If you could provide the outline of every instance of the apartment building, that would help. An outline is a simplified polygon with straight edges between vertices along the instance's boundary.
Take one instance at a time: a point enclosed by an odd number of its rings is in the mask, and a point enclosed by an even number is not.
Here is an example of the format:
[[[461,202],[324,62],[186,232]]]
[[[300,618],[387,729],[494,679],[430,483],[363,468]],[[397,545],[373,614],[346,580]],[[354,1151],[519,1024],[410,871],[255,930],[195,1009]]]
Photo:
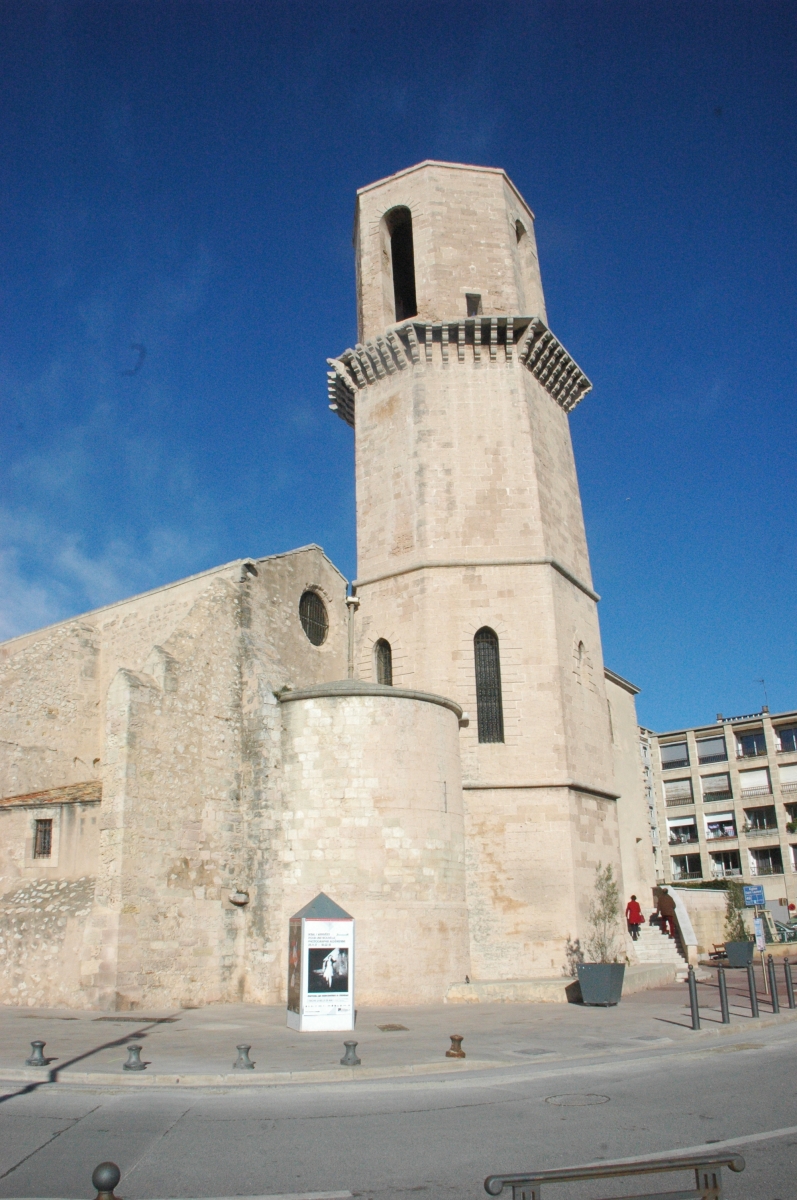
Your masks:
[[[642,730],[642,738],[649,748],[662,848],[659,858],[665,883],[733,877],[744,883],[763,883],[768,901],[794,902],[797,897],[797,711],[771,715],[765,705],[759,713],[727,718],[720,714],[712,725],[657,734]]]

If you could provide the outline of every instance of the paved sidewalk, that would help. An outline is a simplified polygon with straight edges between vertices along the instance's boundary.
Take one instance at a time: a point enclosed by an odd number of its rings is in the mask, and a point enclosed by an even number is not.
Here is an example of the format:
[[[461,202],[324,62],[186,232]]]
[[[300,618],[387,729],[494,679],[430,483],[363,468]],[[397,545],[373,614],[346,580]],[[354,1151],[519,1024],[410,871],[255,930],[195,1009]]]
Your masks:
[[[797,1011],[788,1010],[781,969],[779,975],[781,1014],[775,1017],[758,972],[760,1019],[751,1018],[745,972],[728,970],[732,1025],[722,1026],[715,978],[699,985],[702,1031],[692,1031],[686,984],[675,984],[625,997],[617,1007],[606,1009],[557,1004],[489,1004],[360,1009],[355,1033],[297,1033],[286,1028],[284,1008],[242,1004],[209,1006],[199,1010],[151,1011],[137,1014],[0,1007],[0,1084],[54,1082],[120,1087],[169,1085],[208,1086],[247,1086],[465,1071],[525,1064],[537,1058],[547,1062],[691,1046],[718,1035],[751,1035],[762,1026],[797,1019]],[[24,1067],[33,1039],[45,1040],[49,1069]],[[145,1072],[123,1072],[129,1042],[143,1045],[141,1059],[150,1065]],[[238,1042],[251,1044],[255,1071],[232,1071]],[[356,1039],[362,1066],[348,1069],[340,1066],[344,1039]],[[445,1058],[452,1034],[463,1034],[466,1060]]]

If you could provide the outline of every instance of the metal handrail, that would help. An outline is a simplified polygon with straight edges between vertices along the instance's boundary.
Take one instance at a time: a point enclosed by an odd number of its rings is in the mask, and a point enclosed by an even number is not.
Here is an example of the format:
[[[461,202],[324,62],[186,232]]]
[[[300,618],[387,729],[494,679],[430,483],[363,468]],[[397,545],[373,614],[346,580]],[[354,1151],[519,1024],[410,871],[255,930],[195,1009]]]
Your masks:
[[[690,1170],[695,1170],[696,1189],[657,1194],[648,1200],[722,1200],[721,1170],[724,1165],[736,1173],[745,1170],[745,1158],[737,1153],[705,1153],[597,1163],[573,1167],[523,1173],[487,1176],[483,1184],[488,1195],[498,1197],[507,1186],[512,1188],[513,1200],[541,1200],[543,1182],[547,1184]],[[644,1197],[625,1197],[624,1200],[644,1200]]]

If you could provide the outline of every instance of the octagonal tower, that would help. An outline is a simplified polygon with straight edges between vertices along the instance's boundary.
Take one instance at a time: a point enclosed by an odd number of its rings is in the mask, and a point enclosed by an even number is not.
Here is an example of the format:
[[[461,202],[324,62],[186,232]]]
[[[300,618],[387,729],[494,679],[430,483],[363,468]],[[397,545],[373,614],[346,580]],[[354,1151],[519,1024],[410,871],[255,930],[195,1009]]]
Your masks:
[[[358,571],[353,664],[359,678],[450,696],[470,715],[460,728],[472,969],[475,979],[531,978],[560,973],[567,939],[584,935],[585,912],[597,862],[619,864],[616,798],[598,619],[567,415],[591,388],[587,378],[547,326],[532,213],[503,170],[426,161],[358,192],[355,238],[360,343],[329,362],[330,406],[356,430]]]

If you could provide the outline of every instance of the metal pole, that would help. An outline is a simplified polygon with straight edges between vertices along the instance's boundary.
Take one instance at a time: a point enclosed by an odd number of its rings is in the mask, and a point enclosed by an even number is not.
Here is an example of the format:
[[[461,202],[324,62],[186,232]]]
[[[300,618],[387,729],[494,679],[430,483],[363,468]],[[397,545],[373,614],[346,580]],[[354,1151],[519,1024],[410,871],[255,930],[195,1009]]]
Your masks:
[[[730,1023],[730,1019],[726,979],[725,975],[725,971],[723,967],[718,967],[718,977],[719,991],[722,1019],[722,1023],[726,1024]]]
[[[784,961],[784,971],[788,1001],[788,1005],[790,1009],[796,1008],[795,999],[794,988],[791,969],[791,965],[787,957]]]
[[[751,1009],[751,1016],[756,1018],[759,1017],[759,1011],[756,990],[755,971],[753,963],[748,963],[746,968],[747,972]]]
[[[693,966],[690,964],[688,968],[688,983],[691,1013],[692,1025],[692,1030],[700,1030],[700,1021],[696,979]]]
[[[764,984],[765,994],[769,997],[769,987],[764,953],[763,949],[760,951],[761,955],[762,972]]]
[[[768,958],[767,966],[769,978],[771,995],[772,1009],[773,1013],[779,1013],[779,999],[777,991],[777,984],[775,972],[775,966],[773,956],[770,954]]]

